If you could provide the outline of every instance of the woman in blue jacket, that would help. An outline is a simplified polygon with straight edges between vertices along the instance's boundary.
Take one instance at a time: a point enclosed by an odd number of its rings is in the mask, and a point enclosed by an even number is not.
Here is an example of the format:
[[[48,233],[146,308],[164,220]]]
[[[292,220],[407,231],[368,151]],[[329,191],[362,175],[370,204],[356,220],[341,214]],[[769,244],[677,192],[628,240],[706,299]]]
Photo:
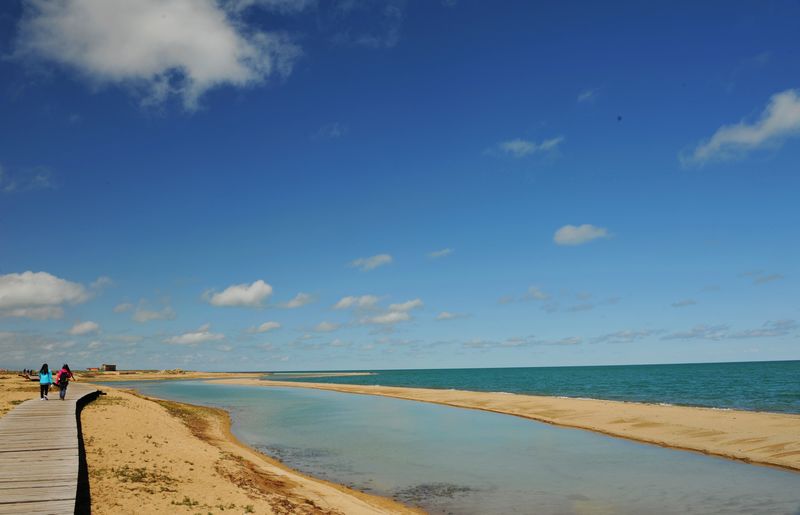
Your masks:
[[[40,396],[41,400],[48,400],[47,395],[49,391],[49,388],[53,382],[53,378],[48,366],[45,362],[42,366],[39,372],[40,388]]]

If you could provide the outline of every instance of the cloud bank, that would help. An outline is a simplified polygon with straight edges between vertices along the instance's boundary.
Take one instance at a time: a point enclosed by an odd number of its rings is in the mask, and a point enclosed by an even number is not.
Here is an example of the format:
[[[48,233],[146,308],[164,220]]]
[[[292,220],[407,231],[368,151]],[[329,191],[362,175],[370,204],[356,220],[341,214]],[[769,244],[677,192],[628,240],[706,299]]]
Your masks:
[[[272,76],[287,76],[302,51],[284,35],[259,31],[246,27],[236,14],[236,9],[225,10],[224,4],[210,0],[74,0],[31,0],[26,2],[14,53],[18,59],[34,59],[57,63],[75,71],[95,85],[116,84],[128,86],[144,94],[144,104],[159,104],[174,94],[181,99],[186,109],[195,109],[199,98],[210,89],[224,85],[243,87],[259,83]]]
[[[204,342],[221,340],[225,338],[224,334],[216,333],[212,333],[210,330],[210,324],[205,324],[196,330],[172,337],[165,340],[166,343],[181,345],[196,345]]]
[[[22,317],[36,319],[61,318],[63,314],[63,304],[79,304],[89,299],[91,295],[83,285],[62,279],[46,272],[37,272],[27,271],[22,273],[13,273],[0,276],[0,317]]]
[[[98,331],[100,327],[96,322],[90,321],[83,322],[77,323],[69,330],[69,334],[74,335],[82,335]]]
[[[681,162],[685,165],[701,165],[711,161],[732,159],[744,156],[749,152],[763,147],[780,145],[787,138],[800,135],[800,90],[790,89],[773,95],[757,121],[750,123],[743,121],[736,124],[722,126],[707,140],[701,142],[691,151],[680,156]]]
[[[263,300],[272,295],[272,286],[261,280],[257,280],[250,284],[239,284],[230,286],[221,292],[215,293],[208,291],[204,294],[210,304],[222,307],[261,307]]]

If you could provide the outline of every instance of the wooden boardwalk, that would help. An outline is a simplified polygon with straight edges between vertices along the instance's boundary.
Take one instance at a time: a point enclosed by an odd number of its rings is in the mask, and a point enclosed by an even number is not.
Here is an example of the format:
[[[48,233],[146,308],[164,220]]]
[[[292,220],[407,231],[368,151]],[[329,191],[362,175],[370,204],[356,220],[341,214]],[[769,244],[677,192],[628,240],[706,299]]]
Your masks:
[[[96,387],[73,382],[68,387],[66,401],[59,400],[57,388],[51,388],[48,402],[37,398],[23,402],[0,419],[0,514],[60,514],[75,512],[79,475],[79,439],[76,406],[78,401],[97,392]]]

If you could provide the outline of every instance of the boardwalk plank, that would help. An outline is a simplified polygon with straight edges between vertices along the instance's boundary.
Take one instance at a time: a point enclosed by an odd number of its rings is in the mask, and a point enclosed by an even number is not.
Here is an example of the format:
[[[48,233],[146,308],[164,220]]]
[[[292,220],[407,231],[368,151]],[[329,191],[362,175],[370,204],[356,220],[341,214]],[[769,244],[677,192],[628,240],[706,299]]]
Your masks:
[[[95,388],[81,384],[71,384],[65,401],[55,400],[44,401],[33,399],[22,403],[0,419],[0,515],[24,513],[30,515],[50,513],[72,513],[75,509],[79,468],[79,447],[76,412],[77,401],[95,392]]]
[[[28,515],[51,515],[55,513],[73,513],[75,502],[74,495],[72,499],[58,500],[53,500],[38,502],[31,502],[7,504],[0,504],[0,515],[12,514],[17,515],[21,514]]]

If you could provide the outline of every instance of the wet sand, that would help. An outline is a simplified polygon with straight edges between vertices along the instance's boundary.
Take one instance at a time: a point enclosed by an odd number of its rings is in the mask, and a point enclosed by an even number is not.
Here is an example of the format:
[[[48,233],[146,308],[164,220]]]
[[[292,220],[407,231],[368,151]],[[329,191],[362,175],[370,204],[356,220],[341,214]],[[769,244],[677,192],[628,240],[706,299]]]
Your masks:
[[[676,406],[600,400],[549,397],[489,392],[335,384],[246,379],[222,379],[219,383],[267,387],[273,386],[306,388],[391,397],[508,414],[557,425],[594,431],[612,436],[754,463],[800,471],[800,415]]]

